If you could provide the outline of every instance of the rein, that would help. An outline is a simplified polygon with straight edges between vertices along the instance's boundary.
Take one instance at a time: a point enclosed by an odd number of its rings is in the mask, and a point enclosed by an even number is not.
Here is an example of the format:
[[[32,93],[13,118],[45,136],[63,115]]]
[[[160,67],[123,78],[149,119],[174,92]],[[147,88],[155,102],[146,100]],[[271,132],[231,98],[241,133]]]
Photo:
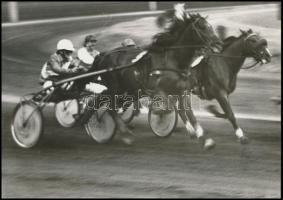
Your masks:
[[[241,69],[250,69],[256,66],[259,62],[258,60],[257,62],[256,62],[250,66],[246,67],[242,67]]]
[[[206,55],[211,56],[220,57],[235,58],[246,58],[246,56],[230,56],[224,55],[213,53],[209,53]],[[249,66],[245,67],[241,67],[241,69],[250,69],[256,66],[259,62],[260,61],[256,61],[255,63]],[[254,36],[258,35],[256,33],[252,33],[250,34],[245,38],[244,39],[245,43],[247,40],[248,39],[253,36]],[[246,47],[246,42],[245,45]]]
[[[164,47],[164,49],[173,49],[188,48],[203,47],[206,47],[206,45],[175,45],[177,46]]]
[[[209,56],[221,57],[232,58],[246,58],[246,56],[230,56],[218,54],[212,53],[206,54]],[[259,62],[260,61],[256,61],[255,63],[247,67],[241,67],[241,69],[250,69],[256,66]]]

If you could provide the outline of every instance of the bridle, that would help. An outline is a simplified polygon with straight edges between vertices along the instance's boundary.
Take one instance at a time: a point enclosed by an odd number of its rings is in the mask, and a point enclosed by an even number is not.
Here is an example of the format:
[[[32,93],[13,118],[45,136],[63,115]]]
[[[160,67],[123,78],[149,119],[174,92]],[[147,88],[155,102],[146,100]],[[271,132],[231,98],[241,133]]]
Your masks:
[[[249,35],[244,38],[245,44],[245,50],[248,48],[247,41],[250,37],[257,36],[259,35],[256,33],[250,33]],[[250,69],[254,67],[259,63],[261,62],[259,61],[255,61],[255,63],[247,67],[243,67],[240,69]],[[256,55],[257,51],[256,53],[256,50],[253,49],[251,52],[252,52],[252,54]]]
[[[182,45],[166,47],[163,49],[176,49],[187,48],[191,48],[202,47],[211,48],[211,41],[208,45],[208,42],[203,38],[207,38],[205,34],[196,26],[196,22],[197,24],[201,18],[202,19],[200,16],[199,18],[192,22],[184,31],[184,32],[188,29],[192,27],[201,41],[202,41],[203,45]],[[174,72],[178,74],[183,77],[188,77],[189,75],[188,70],[172,69],[164,68],[161,68],[157,69],[151,70],[149,74],[152,75],[157,75],[161,74],[161,71],[167,71]]]
[[[224,55],[213,53],[209,53],[208,56],[222,57],[231,58],[245,58],[248,56],[230,56]],[[245,51],[248,48],[247,41],[250,37],[255,36],[257,36],[257,33],[252,33],[250,34],[243,39],[245,43]],[[255,63],[251,65],[246,67],[242,67],[241,69],[250,69],[254,67],[259,63],[261,62],[259,61],[255,61]],[[256,54],[256,50],[252,50],[252,54]]]

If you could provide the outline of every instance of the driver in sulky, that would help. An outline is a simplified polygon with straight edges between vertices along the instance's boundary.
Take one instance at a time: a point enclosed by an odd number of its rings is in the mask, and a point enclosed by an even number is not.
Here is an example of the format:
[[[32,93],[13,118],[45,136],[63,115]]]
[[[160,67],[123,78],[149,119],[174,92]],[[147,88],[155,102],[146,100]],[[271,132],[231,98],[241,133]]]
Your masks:
[[[44,86],[42,87],[46,88],[54,84],[52,83],[77,74],[82,71],[82,70],[77,67],[76,68],[74,64],[72,64],[73,59],[72,54],[75,50],[74,46],[71,40],[67,39],[63,39],[59,41],[58,41],[57,45],[56,52],[52,54],[49,58],[44,64],[41,71],[40,78],[40,83]],[[61,89],[68,89],[70,88],[72,84],[67,83],[62,85]]]
[[[73,62],[76,68],[82,69],[84,72],[88,72],[93,66],[93,64],[100,54],[100,53],[96,48],[97,38],[93,35],[87,35],[84,40],[83,45],[84,46],[80,48],[77,53],[77,57],[75,58]],[[80,89],[84,89],[89,92],[96,93],[100,93],[105,90],[106,90],[106,86],[97,83],[91,82],[87,79],[85,80],[79,80],[77,81],[77,85]],[[101,81],[101,77],[99,75],[94,82],[99,82]]]
[[[96,46],[97,40],[95,36],[93,35],[87,35],[84,40],[83,47],[80,48],[77,53],[77,57],[74,62],[76,66],[79,66],[85,71],[91,70],[90,69],[95,60],[100,54],[100,52],[95,48]]]
[[[99,53],[98,51],[94,50],[93,45],[94,41],[93,36],[86,36],[84,43],[84,47],[78,50],[78,56],[75,58],[72,57],[72,55],[75,50],[74,46],[71,40],[67,39],[63,39],[58,41],[56,50],[44,64],[41,71],[40,78],[40,84],[42,84],[44,89],[53,85],[53,81],[54,82],[67,78],[75,76],[88,71],[93,63],[94,59]],[[72,81],[62,85],[60,89],[66,90],[70,90],[76,88],[80,90],[84,90],[94,92],[90,89],[89,85],[85,85],[84,81],[76,81]],[[51,90],[55,89],[52,86],[50,89]]]

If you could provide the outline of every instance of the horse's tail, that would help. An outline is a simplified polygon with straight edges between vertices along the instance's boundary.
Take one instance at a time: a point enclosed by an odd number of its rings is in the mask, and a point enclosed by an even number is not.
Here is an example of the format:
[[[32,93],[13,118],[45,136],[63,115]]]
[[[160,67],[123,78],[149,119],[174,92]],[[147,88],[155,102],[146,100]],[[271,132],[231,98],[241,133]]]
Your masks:
[[[210,105],[206,107],[207,111],[213,114],[215,117],[220,118],[227,118],[225,114],[224,113],[220,113],[217,109],[215,105]]]

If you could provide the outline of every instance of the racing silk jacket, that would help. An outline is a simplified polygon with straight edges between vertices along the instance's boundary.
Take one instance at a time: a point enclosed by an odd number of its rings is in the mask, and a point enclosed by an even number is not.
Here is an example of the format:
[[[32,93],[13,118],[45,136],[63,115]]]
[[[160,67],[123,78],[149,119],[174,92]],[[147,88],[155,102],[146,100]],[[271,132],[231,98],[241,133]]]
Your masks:
[[[71,68],[71,63],[72,59],[71,56],[69,60],[65,59],[60,55],[56,53],[55,53],[51,55],[48,61],[44,64],[42,69],[41,72],[41,79],[45,80],[52,76],[66,75],[73,74],[74,74],[74,72]]]
[[[77,54],[77,58],[79,61],[80,62],[76,64],[79,65],[86,69],[86,71],[90,69],[95,59],[100,53],[99,51],[95,50],[94,50],[90,52],[88,51],[86,47],[83,47],[79,49]]]

